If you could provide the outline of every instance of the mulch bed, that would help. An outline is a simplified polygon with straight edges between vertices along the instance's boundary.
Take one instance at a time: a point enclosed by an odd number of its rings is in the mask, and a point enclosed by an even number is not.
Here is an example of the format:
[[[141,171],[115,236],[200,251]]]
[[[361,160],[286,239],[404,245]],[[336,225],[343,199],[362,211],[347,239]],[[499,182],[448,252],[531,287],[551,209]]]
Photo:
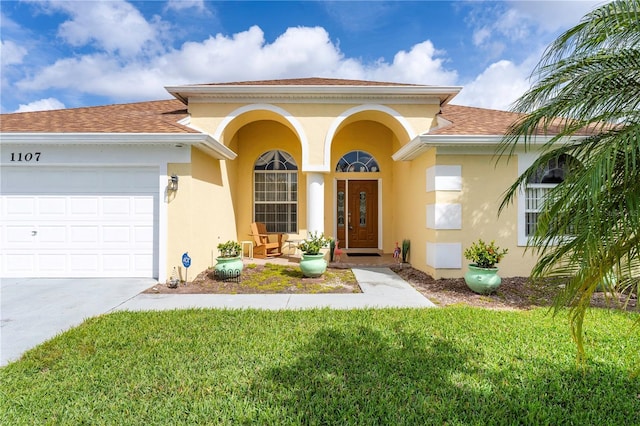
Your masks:
[[[149,294],[260,294],[277,293],[290,294],[313,293],[357,293],[361,291],[350,270],[329,268],[322,279],[313,279],[303,278],[298,268],[290,267],[278,274],[269,271],[269,266],[258,265],[252,268],[245,268],[242,273],[242,279],[238,282],[216,280],[211,270],[202,272],[192,281],[172,289],[163,284],[158,284],[143,292]],[[423,272],[405,265],[390,268],[435,304],[440,306],[463,305],[495,309],[530,309],[536,307],[547,307],[553,305],[553,298],[559,284],[555,282],[532,283],[528,278],[520,277],[502,278],[502,284],[495,293],[488,295],[480,295],[473,292],[468,288],[463,278],[453,279],[435,279]],[[625,309],[629,311],[640,312],[636,297],[627,300],[627,296],[620,294],[615,297],[606,296],[602,293],[596,293],[592,299],[592,306],[596,307],[620,309],[627,302]]]
[[[550,281],[533,283],[526,277],[520,277],[502,278],[502,283],[495,293],[488,295],[480,295],[470,291],[463,278],[453,279],[434,279],[426,273],[409,267],[392,267],[393,270],[426,297],[439,306],[460,305],[465,305],[495,309],[530,309],[536,307],[546,307],[552,305],[554,296],[557,292],[559,283]],[[619,294],[615,297],[607,296],[603,293],[595,293],[592,299],[592,307],[621,309],[627,300],[627,296]],[[637,297],[632,297],[627,304],[625,310],[639,312]]]
[[[202,272],[191,281],[185,284],[179,284],[177,288],[170,288],[165,284],[158,284],[142,292],[149,294],[294,294],[298,293],[303,294],[308,293],[312,294],[321,293],[361,293],[360,288],[352,272],[347,269],[338,269],[328,268],[322,278],[304,278],[299,267],[286,267],[275,270],[267,265],[256,265],[252,267],[244,267],[240,280],[219,280],[215,278],[213,270],[207,270]]]

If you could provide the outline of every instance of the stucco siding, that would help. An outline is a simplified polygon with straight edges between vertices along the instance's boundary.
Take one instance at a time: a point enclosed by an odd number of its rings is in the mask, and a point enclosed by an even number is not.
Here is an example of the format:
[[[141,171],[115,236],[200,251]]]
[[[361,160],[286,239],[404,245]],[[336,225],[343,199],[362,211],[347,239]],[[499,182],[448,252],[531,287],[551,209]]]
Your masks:
[[[498,217],[498,209],[504,193],[517,177],[517,161],[501,161],[496,167],[496,159],[491,155],[437,155],[437,165],[454,165],[462,167],[462,191],[436,191],[436,204],[461,204],[462,224],[461,229],[436,229],[436,239],[438,243],[448,244],[460,243],[462,251],[479,238],[488,242],[494,239],[500,247],[509,249],[509,253],[498,266],[501,276],[528,276],[535,260],[531,253],[525,252],[523,247],[518,246],[517,230],[518,220],[524,220],[518,217],[517,203],[507,206]],[[436,277],[461,277],[466,271],[467,259],[461,258],[462,270],[443,268],[436,271]]]
[[[397,214],[393,223],[395,230],[395,241],[401,243],[402,239],[409,239],[411,243],[409,261],[413,266],[434,276],[435,270],[427,264],[426,242],[435,242],[436,232],[426,228],[426,206],[434,200],[435,194],[426,190],[426,170],[434,165],[436,160],[435,150],[430,150],[411,162],[397,162],[395,169],[394,191],[397,201]]]
[[[168,175],[175,174],[179,177],[179,190],[167,193],[168,213],[168,235],[167,276],[171,276],[174,266],[180,270],[184,279],[184,269],[181,262],[182,254],[188,252],[192,262],[189,272],[190,278],[214,264],[217,253],[217,243],[236,239],[236,225],[234,209],[229,188],[229,181],[226,162],[214,159],[196,149],[191,149],[191,163],[168,164]]]

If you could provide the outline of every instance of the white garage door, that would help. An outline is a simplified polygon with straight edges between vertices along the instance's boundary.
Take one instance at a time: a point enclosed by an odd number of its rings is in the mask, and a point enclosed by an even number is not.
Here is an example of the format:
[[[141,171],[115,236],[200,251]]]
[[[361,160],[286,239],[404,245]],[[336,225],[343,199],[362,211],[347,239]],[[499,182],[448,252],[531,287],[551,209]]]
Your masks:
[[[2,167],[0,204],[1,277],[157,277],[158,227],[158,169],[151,168],[96,167]]]

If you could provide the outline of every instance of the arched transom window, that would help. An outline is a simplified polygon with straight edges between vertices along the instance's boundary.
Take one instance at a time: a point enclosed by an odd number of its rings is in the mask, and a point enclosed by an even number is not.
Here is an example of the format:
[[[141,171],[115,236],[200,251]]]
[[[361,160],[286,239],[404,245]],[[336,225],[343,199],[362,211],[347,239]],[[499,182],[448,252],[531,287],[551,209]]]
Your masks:
[[[286,152],[278,150],[274,150],[263,153],[256,161],[254,167],[254,222],[265,222],[268,232],[276,232],[293,233],[297,232],[297,222],[298,168],[292,156]]]
[[[378,163],[372,155],[363,151],[351,151],[341,157],[337,164],[335,171],[338,172],[379,172],[380,170]]]
[[[525,233],[527,237],[533,235],[536,229],[538,220],[538,216],[543,206],[544,200],[548,192],[559,183],[563,182],[565,178],[579,162],[573,157],[564,154],[550,160],[547,164],[539,168],[529,179],[526,186],[525,209]]]

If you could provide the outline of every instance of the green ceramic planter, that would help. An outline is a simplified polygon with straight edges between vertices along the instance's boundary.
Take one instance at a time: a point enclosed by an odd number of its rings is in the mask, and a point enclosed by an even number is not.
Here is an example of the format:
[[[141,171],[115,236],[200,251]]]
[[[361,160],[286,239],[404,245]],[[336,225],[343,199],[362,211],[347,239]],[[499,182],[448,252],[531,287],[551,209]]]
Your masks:
[[[216,272],[216,275],[223,277],[236,277],[240,275],[243,269],[243,263],[241,257],[237,256],[238,257],[216,257],[217,262],[214,268]]]
[[[481,294],[489,294],[495,291],[501,285],[501,279],[497,274],[499,268],[482,268],[469,264],[469,271],[464,276],[465,281],[469,288],[476,293]]]
[[[303,253],[300,262],[300,267],[302,272],[305,277],[314,278],[319,277],[326,271],[327,267],[327,263],[325,259],[323,254],[318,254],[312,255]]]

